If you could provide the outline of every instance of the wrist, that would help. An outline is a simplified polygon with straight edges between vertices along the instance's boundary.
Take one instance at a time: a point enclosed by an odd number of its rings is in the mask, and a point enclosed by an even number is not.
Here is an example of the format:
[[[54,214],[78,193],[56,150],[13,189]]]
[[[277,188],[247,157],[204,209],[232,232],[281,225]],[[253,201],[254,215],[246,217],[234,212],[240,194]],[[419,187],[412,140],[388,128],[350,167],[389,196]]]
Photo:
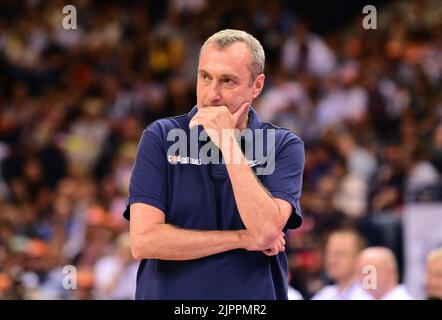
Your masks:
[[[223,129],[221,137],[221,149],[225,149],[230,148],[236,143],[237,143],[235,137],[235,130],[233,129]]]
[[[222,141],[220,149],[226,162],[226,165],[233,164],[242,164],[244,161],[244,156],[241,149],[239,144],[235,136],[235,133],[232,131],[231,133],[224,135]]]
[[[249,231],[245,230],[238,230],[239,240],[239,247],[240,249],[244,249],[249,251],[253,251],[253,239]]]
[[[236,230],[238,237],[238,247],[241,249],[246,249],[248,248],[247,243],[247,230],[238,230],[237,232]]]

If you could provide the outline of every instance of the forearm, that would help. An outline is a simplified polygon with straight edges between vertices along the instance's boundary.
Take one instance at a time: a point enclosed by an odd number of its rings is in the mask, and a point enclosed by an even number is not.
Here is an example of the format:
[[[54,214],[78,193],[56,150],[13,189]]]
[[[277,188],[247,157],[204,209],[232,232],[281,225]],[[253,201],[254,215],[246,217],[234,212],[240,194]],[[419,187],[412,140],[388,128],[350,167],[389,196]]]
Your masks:
[[[138,259],[184,260],[196,259],[227,251],[246,247],[246,240],[241,231],[203,231],[184,229],[179,228],[169,224],[159,224],[147,234],[143,235],[137,235],[136,248],[137,253],[133,255]]]
[[[256,177],[254,171],[247,165],[245,157],[236,141],[233,137],[229,137],[229,141],[224,141],[223,155],[225,155],[232,161],[226,161],[226,166],[232,186],[236,203],[242,220],[247,229],[250,233],[256,237],[257,241],[263,244],[273,241],[280,231],[277,223],[279,211],[278,207],[272,197]]]

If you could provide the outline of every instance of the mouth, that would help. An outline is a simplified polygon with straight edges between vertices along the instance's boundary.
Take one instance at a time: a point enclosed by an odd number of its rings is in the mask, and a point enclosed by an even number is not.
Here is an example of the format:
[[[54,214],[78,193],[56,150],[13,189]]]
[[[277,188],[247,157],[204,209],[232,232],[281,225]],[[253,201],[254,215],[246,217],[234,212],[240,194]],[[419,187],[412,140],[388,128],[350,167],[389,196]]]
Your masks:
[[[215,107],[228,106],[225,104],[218,104],[214,105],[210,104],[211,105],[207,104],[203,104],[202,108],[203,106],[203,108],[211,106],[209,107]]]

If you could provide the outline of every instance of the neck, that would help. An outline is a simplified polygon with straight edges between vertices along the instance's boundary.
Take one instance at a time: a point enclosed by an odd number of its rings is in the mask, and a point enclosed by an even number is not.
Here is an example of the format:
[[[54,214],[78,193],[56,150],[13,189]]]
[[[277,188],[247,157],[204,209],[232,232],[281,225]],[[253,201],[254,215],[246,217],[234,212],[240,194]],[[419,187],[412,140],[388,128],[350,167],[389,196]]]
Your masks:
[[[347,290],[353,283],[355,278],[351,277],[350,278],[340,281],[337,283],[336,284],[341,292]]]

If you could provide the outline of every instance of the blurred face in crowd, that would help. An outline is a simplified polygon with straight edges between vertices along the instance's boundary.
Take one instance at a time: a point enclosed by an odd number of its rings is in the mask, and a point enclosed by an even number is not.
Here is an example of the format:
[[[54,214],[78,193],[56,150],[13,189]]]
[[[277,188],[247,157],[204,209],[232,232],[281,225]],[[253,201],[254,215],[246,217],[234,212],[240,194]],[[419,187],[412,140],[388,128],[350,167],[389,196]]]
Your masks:
[[[251,54],[249,49],[245,43],[240,42],[236,42],[222,48],[218,48],[215,44],[210,43],[202,50],[199,62],[197,84],[197,102],[198,108],[203,108],[209,106],[227,106],[232,114],[245,102],[250,102],[259,95],[263,88],[265,75],[261,74],[253,80],[249,67],[251,59]]]
[[[397,268],[394,255],[387,248],[374,247],[372,248],[367,248],[361,252],[358,258],[357,267],[360,283],[363,288],[376,299],[380,299],[391,290],[397,286],[398,280]],[[363,280],[370,276],[374,276],[366,281]]]
[[[354,277],[356,269],[355,268],[358,251],[358,241],[355,234],[344,232],[340,232],[331,234],[327,243],[325,255],[325,267],[327,272],[331,279],[338,283],[342,281],[349,281]]]
[[[441,255],[427,262],[427,276],[426,280],[427,292],[427,297],[434,299],[442,299],[442,255]]]

